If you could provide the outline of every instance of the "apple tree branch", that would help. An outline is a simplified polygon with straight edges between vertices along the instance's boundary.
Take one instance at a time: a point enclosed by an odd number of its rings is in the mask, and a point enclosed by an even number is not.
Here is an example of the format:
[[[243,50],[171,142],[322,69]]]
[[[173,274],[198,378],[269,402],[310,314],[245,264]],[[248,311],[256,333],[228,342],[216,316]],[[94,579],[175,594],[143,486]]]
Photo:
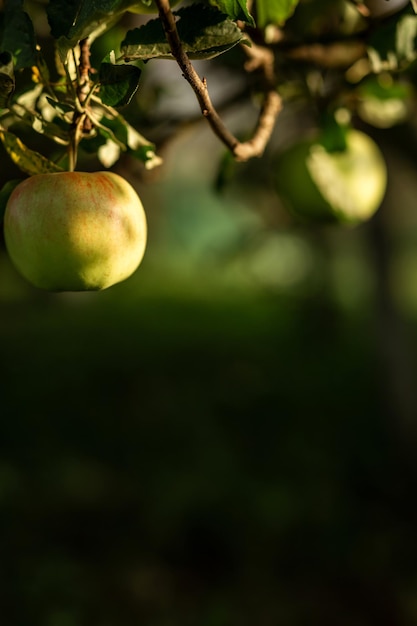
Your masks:
[[[255,130],[251,139],[245,142],[240,142],[227,128],[215,108],[210,97],[205,78],[201,79],[184,50],[178,33],[174,16],[171,10],[169,0],[155,0],[168,43],[184,77],[193,89],[203,114],[214,132],[229,149],[238,161],[246,161],[253,157],[261,156],[271,136],[278,115],[282,107],[282,101],[276,90],[273,68],[274,67],[273,54],[270,50],[254,46],[247,51],[248,61],[245,67],[249,71],[263,68],[266,86],[264,98]]]

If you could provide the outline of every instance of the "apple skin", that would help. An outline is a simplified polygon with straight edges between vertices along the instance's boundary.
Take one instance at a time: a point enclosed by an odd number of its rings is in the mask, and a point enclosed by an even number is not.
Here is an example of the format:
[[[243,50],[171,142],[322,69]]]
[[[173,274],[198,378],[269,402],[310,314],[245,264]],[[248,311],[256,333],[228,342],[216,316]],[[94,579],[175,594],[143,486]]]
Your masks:
[[[278,195],[289,212],[303,221],[313,222],[357,224],[367,220],[377,211],[385,194],[387,182],[387,171],[384,158],[375,142],[367,135],[360,131],[351,129],[346,132],[346,150],[329,152],[319,143],[319,137],[304,140],[295,144],[281,154],[275,162],[273,176]]]
[[[35,175],[25,180],[16,187],[7,202],[4,219],[4,234],[7,251],[17,270],[34,286],[51,291],[84,291],[105,289],[128,278],[138,267],[143,257],[146,245],[147,233],[146,217],[141,201],[132,186],[120,176],[111,172],[61,172]]]

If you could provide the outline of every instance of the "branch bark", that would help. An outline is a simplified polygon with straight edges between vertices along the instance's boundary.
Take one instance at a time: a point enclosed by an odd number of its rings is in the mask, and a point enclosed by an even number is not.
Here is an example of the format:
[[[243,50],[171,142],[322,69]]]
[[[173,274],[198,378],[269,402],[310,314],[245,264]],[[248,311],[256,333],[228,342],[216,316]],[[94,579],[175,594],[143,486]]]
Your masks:
[[[80,141],[84,135],[89,135],[92,129],[92,124],[91,120],[87,114],[88,104],[88,97],[90,93],[90,73],[91,69],[90,58],[90,45],[88,37],[80,41],[80,52],[77,81],[76,96],[78,100],[78,105],[75,111],[71,126],[70,137],[70,141],[68,150],[69,162],[69,170],[73,171],[76,167],[78,147]]]
[[[257,157],[262,155],[272,133],[278,115],[282,107],[282,101],[275,88],[275,82],[271,73],[271,66],[273,69],[273,56],[269,57],[268,63],[264,67],[267,86],[257,125],[253,135],[249,141],[241,142],[228,130],[215,108],[210,97],[205,78],[201,79],[184,50],[177,29],[175,19],[171,10],[169,0],[155,0],[168,43],[184,77],[193,89],[203,115],[207,120],[214,132],[229,149],[238,161],[246,161],[253,157]],[[249,72],[262,66],[257,61],[254,65],[246,64]],[[254,50],[258,50],[258,46],[254,46]]]

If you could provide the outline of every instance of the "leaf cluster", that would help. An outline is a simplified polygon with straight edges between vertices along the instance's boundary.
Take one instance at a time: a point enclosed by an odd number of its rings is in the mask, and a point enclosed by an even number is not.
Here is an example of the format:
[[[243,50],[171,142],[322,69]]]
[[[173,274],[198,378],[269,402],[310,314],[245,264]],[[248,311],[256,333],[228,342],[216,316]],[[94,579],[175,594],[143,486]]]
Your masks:
[[[56,67],[49,67],[44,58],[28,8],[29,0],[5,0],[0,15],[0,139],[13,161],[27,174],[66,168],[70,153],[74,165],[78,146],[97,154],[104,167],[110,167],[122,153],[130,153],[150,169],[161,162],[153,142],[148,140],[122,115],[121,110],[138,97],[144,68],[148,62],[175,58],[154,0],[51,0],[44,8],[56,51]],[[417,57],[417,17],[411,4],[388,19],[375,22],[363,16],[354,0],[197,0],[183,3],[171,2],[181,46],[188,59],[211,59],[231,50],[239,44],[246,44],[248,57],[256,66],[257,48],[272,52],[276,65],[259,89],[279,91],[285,101],[301,98],[313,100],[317,109],[327,114],[342,107],[380,126],[391,126],[408,113],[414,92],[413,68]],[[86,41],[88,46],[131,12],[147,14],[137,27],[126,31],[117,50],[109,50],[97,67],[91,68],[82,51]],[[27,148],[18,133],[21,124],[50,139],[58,146],[53,162]]]

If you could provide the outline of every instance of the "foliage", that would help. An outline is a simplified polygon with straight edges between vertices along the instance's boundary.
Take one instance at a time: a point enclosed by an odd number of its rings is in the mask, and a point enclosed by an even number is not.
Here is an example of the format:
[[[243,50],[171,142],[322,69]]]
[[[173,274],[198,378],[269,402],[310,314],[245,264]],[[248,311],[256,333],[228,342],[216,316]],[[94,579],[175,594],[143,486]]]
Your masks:
[[[170,12],[168,2],[136,0],[51,0],[46,6],[32,0],[5,0],[0,16],[0,139],[13,161],[28,175],[75,167],[79,147],[98,154],[103,166],[111,167],[123,152],[133,155],[149,169],[161,164],[154,142],[145,138],[135,120],[131,122],[119,112],[128,105],[140,105],[140,86],[144,67],[150,60],[186,58],[185,76],[195,90],[204,114],[210,118],[215,131],[237,157],[245,159],[264,151],[273,127],[263,128],[266,117],[258,122],[262,142],[255,152],[243,153],[233,149],[239,141],[225,132],[206,101],[204,81],[193,78],[190,60],[214,58],[244,43],[247,53],[238,57],[237,74],[259,69],[260,80],[255,83],[256,91],[263,93],[271,116],[277,116],[280,108],[270,97],[275,90],[287,105],[296,100],[309,100],[320,115],[345,108],[353,120],[362,115],[372,123],[370,108],[384,102],[385,119],[376,123],[387,126],[398,121],[398,115],[389,118],[395,104],[406,116],[412,96],[412,67],[416,57],[417,21],[411,3],[388,18],[373,22],[365,4],[348,0],[254,0],[197,0],[173,9],[178,35],[177,48],[168,35],[165,20]],[[154,9],[155,15],[145,16],[135,28],[127,28],[117,50],[108,49],[96,68],[89,65],[89,47],[95,41],[102,38],[117,24],[125,23],[127,16]],[[45,53],[31,18],[35,10],[46,15],[56,51],[55,68]],[[43,156],[29,149],[22,139],[25,126],[57,143],[57,150]],[[259,61],[259,50],[273,53],[268,62]]]
[[[185,78],[198,103],[202,116],[228,151],[218,161],[216,179],[217,190],[222,190],[236,177],[244,187],[245,170],[236,168],[236,163],[267,155],[272,180],[275,160],[273,137],[280,132],[280,114],[297,107],[305,112],[306,124],[293,143],[309,141],[303,132],[312,129],[320,140],[316,156],[305,154],[308,172],[314,163],[319,174],[312,177],[306,211],[290,211],[293,217],[311,213],[310,206],[316,193],[318,205],[328,207],[330,216],[342,216],[338,208],[351,202],[351,212],[359,218],[339,221],[356,223],[369,219],[382,202],[385,186],[385,164],[375,149],[376,162],[368,164],[372,172],[379,168],[384,187],[370,210],[361,210],[370,178],[360,174],[364,169],[360,150],[350,176],[341,171],[350,161],[345,137],[356,125],[389,128],[409,118],[415,101],[415,62],[417,55],[417,18],[413,3],[403,0],[350,0],[201,0],[70,0],[51,0],[46,4],[37,0],[4,0],[0,14],[0,147],[17,169],[27,176],[85,169],[122,168],[125,155],[144,173],[162,165],[163,147],[194,119],[182,115],[182,103],[171,111],[168,125],[153,117],[153,108],[169,97],[164,82],[147,102],[146,81],[152,67],[165,61],[178,64],[177,81]],[[238,129],[231,130],[211,97],[211,85],[194,65],[194,61],[227,67],[228,77],[239,80],[240,94],[232,94],[225,80],[223,108],[244,109],[250,100],[254,119],[248,115]],[[299,200],[286,197],[289,189],[301,190],[301,169],[287,163],[275,187],[279,207],[290,206]],[[1,205],[4,210],[17,176],[14,172],[1,182]],[[263,172],[260,186],[268,176]],[[280,145],[281,155],[289,155]]]

